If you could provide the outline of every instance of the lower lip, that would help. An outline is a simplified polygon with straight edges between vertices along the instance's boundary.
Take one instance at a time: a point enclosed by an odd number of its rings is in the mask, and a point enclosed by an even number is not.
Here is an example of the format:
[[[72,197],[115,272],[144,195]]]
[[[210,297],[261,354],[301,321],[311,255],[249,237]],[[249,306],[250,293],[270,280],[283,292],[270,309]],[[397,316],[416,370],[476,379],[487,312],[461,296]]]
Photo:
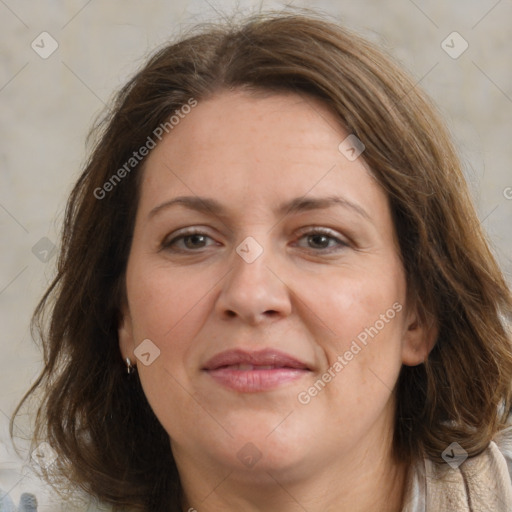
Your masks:
[[[208,370],[207,373],[216,381],[224,386],[237,391],[246,393],[263,391],[275,389],[285,384],[299,379],[309,372],[309,370],[289,368],[280,368],[268,370],[237,370],[224,368],[213,370]]]

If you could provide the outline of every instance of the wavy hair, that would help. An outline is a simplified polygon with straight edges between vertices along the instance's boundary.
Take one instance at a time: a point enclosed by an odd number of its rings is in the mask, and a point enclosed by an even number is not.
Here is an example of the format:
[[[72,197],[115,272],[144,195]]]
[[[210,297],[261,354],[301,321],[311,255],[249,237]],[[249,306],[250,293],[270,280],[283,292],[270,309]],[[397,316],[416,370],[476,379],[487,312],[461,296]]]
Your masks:
[[[17,408],[10,427],[27,398],[38,391],[42,394],[35,422],[34,439],[45,438],[58,454],[59,470],[71,480],[117,510],[180,511],[181,487],[168,436],[147,402],[137,375],[127,376],[121,359],[117,333],[120,308],[125,298],[125,270],[131,242],[144,159],[129,168],[107,194],[97,193],[159,127],[192,98],[200,102],[225,89],[269,93],[289,92],[322,99],[349,133],[355,134],[366,146],[363,157],[388,197],[405,271],[409,297],[417,303],[423,322],[435,321],[439,330],[437,341],[426,362],[414,367],[403,366],[396,387],[397,404],[394,429],[394,455],[409,464],[423,457],[442,463],[441,452],[455,440],[473,457],[483,451],[497,432],[504,427],[511,404],[512,356],[509,324],[512,308],[512,296],[487,242],[471,200],[459,160],[448,133],[431,102],[393,60],[373,44],[320,15],[298,13],[268,13],[249,16],[244,21],[202,25],[178,41],[160,48],[118,93],[110,109],[95,127],[96,143],[67,203],[57,275],[34,312],[33,327],[42,339],[45,368]]]

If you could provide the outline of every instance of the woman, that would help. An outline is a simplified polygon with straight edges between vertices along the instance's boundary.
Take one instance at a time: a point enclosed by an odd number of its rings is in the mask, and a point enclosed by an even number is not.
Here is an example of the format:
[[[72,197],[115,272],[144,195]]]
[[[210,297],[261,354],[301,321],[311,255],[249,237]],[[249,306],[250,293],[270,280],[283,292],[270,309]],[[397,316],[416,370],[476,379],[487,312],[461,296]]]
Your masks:
[[[53,463],[45,465],[52,475],[62,474],[117,510],[174,511],[441,511],[512,510],[512,489],[507,469],[511,396],[512,355],[507,321],[512,310],[511,294],[483,236],[453,145],[432,106],[415,85],[383,52],[346,30],[314,16],[274,14],[250,18],[241,27],[211,26],[160,50],[122,90],[104,122],[93,153],[69,200],[57,277],[36,311],[36,321],[51,306],[50,325],[42,328],[46,367],[31,391],[44,389],[34,440],[46,439]]]

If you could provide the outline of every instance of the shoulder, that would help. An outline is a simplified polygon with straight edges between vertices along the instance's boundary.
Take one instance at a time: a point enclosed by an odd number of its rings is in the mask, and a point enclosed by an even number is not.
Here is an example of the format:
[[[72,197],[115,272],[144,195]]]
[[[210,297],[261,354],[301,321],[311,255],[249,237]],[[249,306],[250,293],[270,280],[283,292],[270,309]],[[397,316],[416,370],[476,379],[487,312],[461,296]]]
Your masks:
[[[466,460],[460,467],[460,473],[465,487],[466,501],[476,510],[490,510],[498,512],[511,512],[512,506],[512,425],[498,434],[483,453],[475,457]]]
[[[453,462],[441,465],[425,459],[411,468],[406,487],[405,505],[401,512],[431,512],[445,510],[452,512],[508,512],[512,511],[512,425],[498,433],[483,452],[475,457],[465,458],[462,448],[457,454],[457,448],[449,454],[455,456]]]
[[[505,460],[511,480],[512,480],[512,425],[504,430],[500,431],[493,441],[496,445],[499,451]]]

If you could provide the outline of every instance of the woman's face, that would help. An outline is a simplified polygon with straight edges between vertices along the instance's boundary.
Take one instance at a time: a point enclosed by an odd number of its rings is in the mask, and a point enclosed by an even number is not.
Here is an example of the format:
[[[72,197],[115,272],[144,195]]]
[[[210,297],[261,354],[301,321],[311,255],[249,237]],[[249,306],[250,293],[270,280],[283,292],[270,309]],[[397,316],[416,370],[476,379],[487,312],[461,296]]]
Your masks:
[[[216,471],[220,466],[253,476],[269,471],[292,478],[341,462],[359,463],[362,454],[379,453],[391,446],[394,411],[394,389],[402,363],[416,365],[425,359],[429,346],[428,334],[416,322],[416,313],[406,302],[406,285],[387,197],[348,140],[340,151],[339,145],[348,136],[330,110],[318,100],[291,94],[256,96],[240,92],[223,92],[195,106],[147,157],[126,278],[128,303],[119,332],[122,355],[136,362],[144,391],[157,417],[170,436],[173,452],[179,468],[196,467],[201,471]]]

